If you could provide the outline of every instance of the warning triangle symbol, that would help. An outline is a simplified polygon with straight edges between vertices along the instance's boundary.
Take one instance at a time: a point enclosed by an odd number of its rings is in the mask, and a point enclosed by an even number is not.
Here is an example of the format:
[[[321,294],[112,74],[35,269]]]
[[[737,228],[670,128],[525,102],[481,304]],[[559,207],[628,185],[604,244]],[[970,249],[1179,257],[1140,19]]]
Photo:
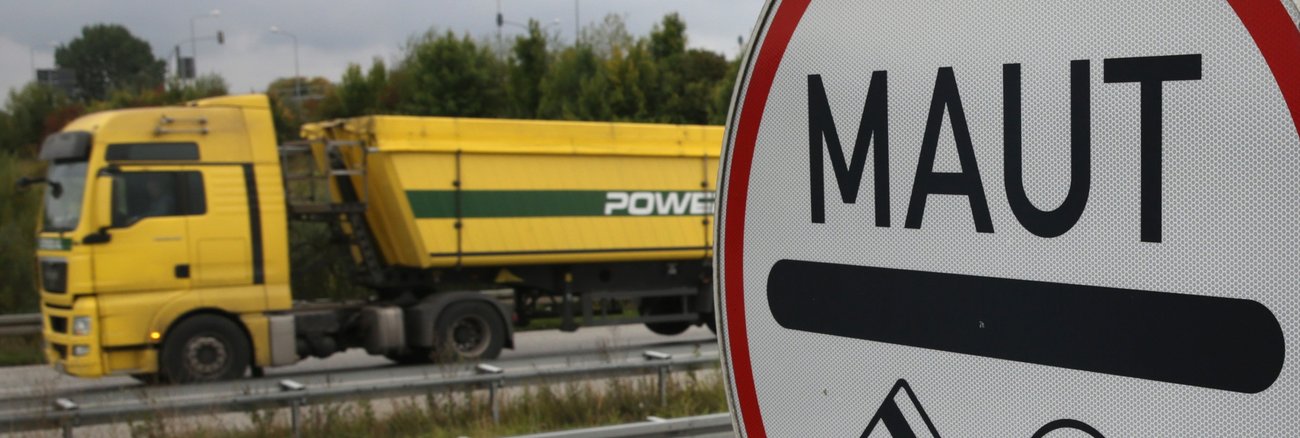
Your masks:
[[[899,379],[893,387],[884,401],[878,409],[861,436],[863,438],[880,438],[884,437],[901,438],[913,438],[922,437],[941,438],[928,415],[905,379]],[[903,393],[907,397],[899,397]],[[916,424],[919,418],[921,424]]]

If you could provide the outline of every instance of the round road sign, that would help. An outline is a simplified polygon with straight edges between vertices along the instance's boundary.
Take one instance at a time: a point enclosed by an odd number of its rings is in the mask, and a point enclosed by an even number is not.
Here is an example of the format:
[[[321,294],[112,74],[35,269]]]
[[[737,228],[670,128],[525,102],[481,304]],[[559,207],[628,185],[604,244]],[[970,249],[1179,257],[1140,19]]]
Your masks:
[[[761,15],[733,102],[722,167],[716,259],[722,342],[737,429],[745,436],[942,436],[955,437],[1300,436],[1300,367],[1295,359],[1300,347],[1300,36],[1290,0],[1030,2],[1019,1],[913,2],[784,0],[769,2]]]

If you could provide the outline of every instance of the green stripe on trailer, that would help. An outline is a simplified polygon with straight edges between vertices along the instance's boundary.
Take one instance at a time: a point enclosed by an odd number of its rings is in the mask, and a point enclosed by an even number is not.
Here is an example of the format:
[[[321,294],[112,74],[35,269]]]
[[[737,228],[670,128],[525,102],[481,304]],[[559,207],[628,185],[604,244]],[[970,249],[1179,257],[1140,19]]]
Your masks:
[[[523,191],[470,190],[459,192],[459,217],[466,218],[559,217],[584,216],[682,216],[709,215],[713,213],[715,192],[709,191],[593,191],[579,190]],[[407,190],[408,200],[416,219],[457,218],[457,191],[451,190]]]

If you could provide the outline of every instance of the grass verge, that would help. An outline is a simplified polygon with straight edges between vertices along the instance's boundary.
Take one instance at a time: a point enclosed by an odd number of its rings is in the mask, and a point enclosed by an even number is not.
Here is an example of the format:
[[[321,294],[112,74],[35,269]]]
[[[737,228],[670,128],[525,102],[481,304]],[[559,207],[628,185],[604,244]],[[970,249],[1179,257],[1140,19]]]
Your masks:
[[[0,366],[11,366],[40,364],[44,363],[44,358],[40,333],[31,335],[9,336],[0,336]]]
[[[431,392],[422,396],[391,400],[379,400],[309,406],[303,410],[303,436],[356,437],[474,437],[503,436],[638,422],[651,415],[667,418],[726,412],[727,407],[723,377],[718,369],[671,374],[668,389],[668,405],[660,406],[656,380],[653,376],[548,384],[517,388],[506,388],[500,396],[500,424],[493,424],[490,405],[484,391]],[[286,410],[247,412],[250,425],[238,427],[205,425],[183,431],[169,428],[157,420],[136,424],[131,433],[136,436],[171,436],[241,438],[290,436]]]

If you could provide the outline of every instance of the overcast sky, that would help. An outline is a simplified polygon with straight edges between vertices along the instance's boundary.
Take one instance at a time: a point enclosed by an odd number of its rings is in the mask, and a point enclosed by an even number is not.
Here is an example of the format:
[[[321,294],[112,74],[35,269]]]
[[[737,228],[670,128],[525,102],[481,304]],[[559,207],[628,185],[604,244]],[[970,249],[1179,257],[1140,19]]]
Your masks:
[[[189,41],[191,18],[219,8],[220,17],[194,20],[199,38],[214,36],[217,30],[225,31],[226,43],[220,46],[211,40],[198,42],[198,71],[224,75],[234,93],[263,90],[273,78],[293,76],[292,39],[268,32],[273,25],[298,36],[300,69],[304,76],[321,76],[337,81],[348,62],[367,64],[376,56],[390,61],[396,59],[405,40],[433,27],[488,40],[496,36],[497,0],[272,1],[168,0],[0,0],[0,73],[0,93],[33,79],[32,67],[49,68],[53,65],[53,44],[66,43],[78,35],[82,26],[98,22],[122,24],[151,44],[157,57],[171,56],[173,46]],[[578,0],[579,24],[586,26],[611,13],[623,15],[632,35],[643,35],[668,12],[679,12],[687,25],[689,46],[716,50],[732,58],[738,50],[737,36],[748,38],[763,0]],[[501,9],[507,21],[525,23],[531,17],[549,25],[566,44],[574,40],[575,0],[500,0]],[[523,30],[507,24],[502,30],[507,39]],[[190,45],[182,44],[182,50],[188,57]]]

